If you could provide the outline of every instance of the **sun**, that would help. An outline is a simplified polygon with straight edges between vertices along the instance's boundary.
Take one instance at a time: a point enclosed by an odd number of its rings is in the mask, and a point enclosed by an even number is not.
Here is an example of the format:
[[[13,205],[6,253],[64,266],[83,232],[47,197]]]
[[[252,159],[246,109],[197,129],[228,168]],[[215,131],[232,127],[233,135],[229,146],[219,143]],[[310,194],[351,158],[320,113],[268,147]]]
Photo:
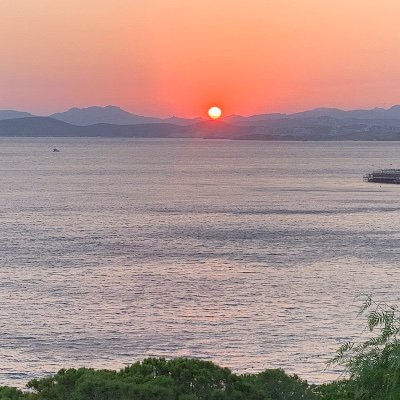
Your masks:
[[[209,108],[208,112],[208,116],[212,119],[215,120],[220,118],[222,114],[222,109],[216,106],[212,106],[214,107]]]

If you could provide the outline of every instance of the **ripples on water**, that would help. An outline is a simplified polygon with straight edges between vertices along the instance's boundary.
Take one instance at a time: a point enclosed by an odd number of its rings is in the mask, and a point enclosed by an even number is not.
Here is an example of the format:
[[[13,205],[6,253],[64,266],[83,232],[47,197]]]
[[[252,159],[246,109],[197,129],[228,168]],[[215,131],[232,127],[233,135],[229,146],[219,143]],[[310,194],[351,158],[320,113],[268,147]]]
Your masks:
[[[0,384],[22,385],[29,379],[55,372],[61,367],[82,366],[117,369],[148,356],[185,356],[209,359],[239,372],[250,372],[279,366],[315,383],[331,379],[339,374],[325,369],[325,362],[344,341],[359,337],[364,322],[356,317],[360,303],[353,299],[358,294],[372,293],[377,300],[399,301],[399,186],[364,183],[361,175],[376,167],[396,166],[400,143],[296,143],[189,140],[2,139],[0,153],[1,182],[0,199],[1,238],[0,301]],[[55,145],[61,153],[50,152]]]

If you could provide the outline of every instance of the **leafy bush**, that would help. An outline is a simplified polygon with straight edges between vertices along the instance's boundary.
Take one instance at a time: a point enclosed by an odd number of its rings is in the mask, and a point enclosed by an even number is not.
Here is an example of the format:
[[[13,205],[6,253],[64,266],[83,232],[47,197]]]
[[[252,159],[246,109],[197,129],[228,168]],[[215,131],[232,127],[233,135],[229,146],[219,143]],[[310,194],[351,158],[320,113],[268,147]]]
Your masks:
[[[25,393],[15,388],[9,387],[0,387],[0,400],[16,400],[31,399],[33,398],[31,394]]]
[[[291,376],[280,370],[267,370],[261,373],[252,375],[235,375],[229,369],[220,367],[211,362],[192,359],[180,358],[170,360],[150,358],[142,362],[138,362],[118,372],[105,370],[96,370],[88,368],[61,370],[55,375],[51,377],[32,380],[27,385],[34,393],[23,393],[13,388],[2,388],[0,392],[0,400],[18,400],[22,399],[41,400],[320,400],[314,388],[296,376]]]
[[[288,375],[281,369],[270,369],[255,375],[242,376],[241,379],[250,383],[252,388],[258,395],[264,397],[253,397],[255,398],[277,400],[313,400],[318,398],[314,392],[313,388],[306,381],[302,380],[296,375],[292,376]]]
[[[400,330],[400,312],[397,306],[392,306],[385,304],[380,304],[373,301],[371,297],[367,297],[361,310],[361,313],[367,312],[368,328],[370,332],[378,332],[376,335],[360,343],[349,342],[340,347],[335,358],[331,361],[345,366],[354,385],[354,399],[373,400],[400,400],[400,342],[398,338]]]
[[[354,391],[354,382],[351,380],[342,380],[329,383],[316,386],[315,387],[316,392],[319,394],[319,398],[323,400],[354,400],[355,396]]]

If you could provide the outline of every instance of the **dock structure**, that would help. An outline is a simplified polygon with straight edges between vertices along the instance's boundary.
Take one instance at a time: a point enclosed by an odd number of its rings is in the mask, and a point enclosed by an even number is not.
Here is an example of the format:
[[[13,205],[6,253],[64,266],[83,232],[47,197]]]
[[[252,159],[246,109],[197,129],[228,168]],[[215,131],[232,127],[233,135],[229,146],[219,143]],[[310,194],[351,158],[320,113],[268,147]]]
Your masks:
[[[373,172],[367,174],[363,176],[363,180],[369,182],[385,183],[394,184],[400,184],[400,169],[380,169],[382,170],[371,171]]]

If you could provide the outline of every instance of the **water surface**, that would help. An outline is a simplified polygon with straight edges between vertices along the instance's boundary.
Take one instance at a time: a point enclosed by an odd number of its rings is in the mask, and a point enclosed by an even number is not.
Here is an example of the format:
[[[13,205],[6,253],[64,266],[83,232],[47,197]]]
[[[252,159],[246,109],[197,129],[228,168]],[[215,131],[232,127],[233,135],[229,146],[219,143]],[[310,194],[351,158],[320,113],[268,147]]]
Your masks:
[[[372,293],[376,299],[399,303],[400,185],[381,185],[362,182],[362,174],[376,167],[399,167],[400,143],[333,142],[329,143],[195,140],[95,139],[0,139],[0,213],[1,231],[0,254],[0,383],[20,386],[32,378],[55,372],[62,367],[81,366],[117,369],[148,356],[187,356],[208,359],[239,372],[259,371],[266,368],[281,367],[313,382],[327,381],[339,373],[325,369],[325,362],[344,341],[360,337],[363,321],[356,317],[360,302],[353,300],[357,294]],[[61,153],[52,153],[53,146],[59,148]]]

